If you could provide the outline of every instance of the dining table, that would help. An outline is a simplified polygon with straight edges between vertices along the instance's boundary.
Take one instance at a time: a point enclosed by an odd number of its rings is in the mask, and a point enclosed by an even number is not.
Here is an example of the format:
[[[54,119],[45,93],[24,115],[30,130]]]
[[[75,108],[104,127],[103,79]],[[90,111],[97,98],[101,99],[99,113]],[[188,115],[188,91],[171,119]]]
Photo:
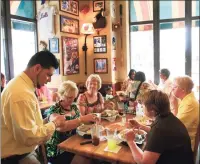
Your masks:
[[[117,153],[106,151],[105,150],[106,146],[107,148],[107,142],[106,140],[102,141],[99,142],[101,143],[97,146],[91,145],[93,144],[80,145],[80,143],[89,140],[77,134],[75,134],[66,140],[62,142],[58,145],[58,148],[61,150],[67,151],[75,154],[87,157],[94,159],[98,159],[109,162],[115,163],[132,164],[136,164],[135,160],[133,158],[132,154],[128,145],[123,143],[117,144],[122,147],[121,148]],[[106,120],[102,119],[100,124],[104,127],[112,127],[112,125],[117,124],[121,124],[122,120],[122,116],[118,116],[114,122],[110,122]],[[126,120],[131,119],[135,117],[135,115],[131,114],[126,114]]]

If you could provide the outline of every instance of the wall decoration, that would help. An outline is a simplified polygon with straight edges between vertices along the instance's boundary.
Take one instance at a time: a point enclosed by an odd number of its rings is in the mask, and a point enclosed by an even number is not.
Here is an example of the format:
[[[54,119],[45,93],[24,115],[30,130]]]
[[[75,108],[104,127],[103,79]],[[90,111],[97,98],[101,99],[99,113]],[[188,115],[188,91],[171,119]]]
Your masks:
[[[56,69],[55,70],[54,75],[59,75],[60,73],[60,59],[57,59],[59,64],[59,67]]]
[[[49,41],[49,51],[52,53],[59,53],[59,39],[57,38],[50,38]]]
[[[116,65],[116,57],[114,57],[112,61],[112,70],[115,71],[117,70]]]
[[[63,32],[73,34],[79,35],[79,20],[67,17],[60,15],[60,31]]]
[[[102,9],[105,11],[105,0],[95,0],[97,1],[93,1],[93,10],[94,12],[99,11]]]
[[[114,35],[112,38],[112,50],[116,50],[116,37]]]
[[[59,2],[60,10],[68,13],[71,14],[78,16],[79,14],[79,2],[75,0],[59,0]]]
[[[98,74],[103,73],[108,73],[108,63],[107,58],[95,58],[94,61],[94,73],[100,73]]]
[[[103,36],[94,36],[93,38],[94,42],[93,40],[94,46],[94,53],[106,53],[107,51],[107,44],[106,35],[101,35]]]
[[[67,37],[62,37],[62,49],[63,53],[62,51],[63,63],[63,73],[64,77],[66,75],[76,74],[79,73],[79,61],[78,44],[78,40],[77,38]]]

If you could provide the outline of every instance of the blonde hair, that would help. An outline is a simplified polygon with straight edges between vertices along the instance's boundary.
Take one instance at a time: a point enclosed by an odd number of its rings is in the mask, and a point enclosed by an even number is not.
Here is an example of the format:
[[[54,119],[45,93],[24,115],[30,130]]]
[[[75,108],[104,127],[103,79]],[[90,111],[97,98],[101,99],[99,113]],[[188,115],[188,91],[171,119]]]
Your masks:
[[[69,81],[64,81],[60,86],[58,90],[58,93],[60,97],[62,97],[66,95],[69,96],[75,95],[76,98],[78,94],[78,87],[77,89],[76,83],[72,82],[74,81],[67,80]]]
[[[86,87],[88,87],[88,85],[89,81],[94,80],[96,80],[98,84],[98,91],[100,89],[102,85],[102,81],[99,75],[97,74],[92,74],[87,78],[86,83]]]
[[[176,81],[177,85],[187,93],[190,93],[192,90],[194,86],[194,84],[191,78],[192,77],[190,77],[186,75],[184,76],[180,76],[175,78],[174,81]]]

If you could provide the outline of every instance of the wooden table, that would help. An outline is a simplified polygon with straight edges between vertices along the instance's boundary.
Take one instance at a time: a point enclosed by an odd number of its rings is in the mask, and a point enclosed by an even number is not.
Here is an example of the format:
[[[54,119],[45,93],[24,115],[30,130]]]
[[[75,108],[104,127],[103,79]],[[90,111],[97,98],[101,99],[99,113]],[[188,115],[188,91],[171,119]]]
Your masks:
[[[114,162],[118,163],[121,162],[127,164],[136,164],[136,163],[133,158],[129,147],[125,145],[121,144],[119,145],[122,146],[118,153],[113,153],[104,151],[104,150],[107,146],[107,141],[103,141],[97,146],[93,146],[92,144],[80,145],[80,142],[82,142],[86,140],[82,137],[78,135],[75,135],[71,137],[58,145],[58,148],[62,149],[62,150],[74,153],[80,155],[85,156],[90,158],[101,159],[110,162]],[[101,123],[104,127],[108,125],[112,124],[112,123],[105,120],[102,120],[102,123]],[[118,118],[114,123],[121,121],[121,118]],[[127,116],[127,118],[132,118],[133,116],[133,115],[131,116]]]

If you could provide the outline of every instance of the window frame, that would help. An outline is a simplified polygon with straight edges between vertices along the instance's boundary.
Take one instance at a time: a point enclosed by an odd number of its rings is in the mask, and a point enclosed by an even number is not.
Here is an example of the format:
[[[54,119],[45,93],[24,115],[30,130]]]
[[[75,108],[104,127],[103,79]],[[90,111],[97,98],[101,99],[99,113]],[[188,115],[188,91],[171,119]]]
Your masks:
[[[37,27],[36,10],[36,1],[34,1],[34,9],[35,17],[32,19],[10,14],[10,0],[3,0],[3,4],[1,5],[5,5],[2,7],[6,9],[4,10],[5,26],[5,31],[6,41],[5,46],[6,44],[6,57],[7,57],[5,65],[6,65],[6,77],[8,81],[14,78],[14,62],[13,53],[12,48],[13,50],[12,41],[12,36],[11,31],[12,29],[11,24],[11,20],[14,19],[21,21],[25,21],[30,23],[34,23],[36,29],[35,30],[35,41],[36,43],[35,50],[38,51],[38,34]]]
[[[157,84],[158,84],[160,80],[159,76],[160,64],[160,23],[168,23],[180,21],[184,21],[185,23],[185,31],[186,29],[185,38],[185,74],[191,76],[192,70],[192,43],[191,45],[192,37],[192,21],[195,20],[200,20],[200,16],[192,16],[192,1],[189,1],[185,0],[185,17],[177,18],[164,19],[160,19],[160,6],[159,4],[161,0],[159,1],[155,1],[153,0],[153,20],[144,21],[132,22],[131,23],[130,0],[129,3],[129,33],[131,33],[131,26],[133,25],[152,24],[153,24],[153,34],[154,48],[153,46],[154,53],[154,57],[153,55],[154,61],[154,83]],[[131,53],[131,46],[129,46],[129,49]],[[130,52],[130,58],[132,57]],[[129,64],[131,65],[131,59]],[[131,39],[132,38],[129,38],[129,42]]]

